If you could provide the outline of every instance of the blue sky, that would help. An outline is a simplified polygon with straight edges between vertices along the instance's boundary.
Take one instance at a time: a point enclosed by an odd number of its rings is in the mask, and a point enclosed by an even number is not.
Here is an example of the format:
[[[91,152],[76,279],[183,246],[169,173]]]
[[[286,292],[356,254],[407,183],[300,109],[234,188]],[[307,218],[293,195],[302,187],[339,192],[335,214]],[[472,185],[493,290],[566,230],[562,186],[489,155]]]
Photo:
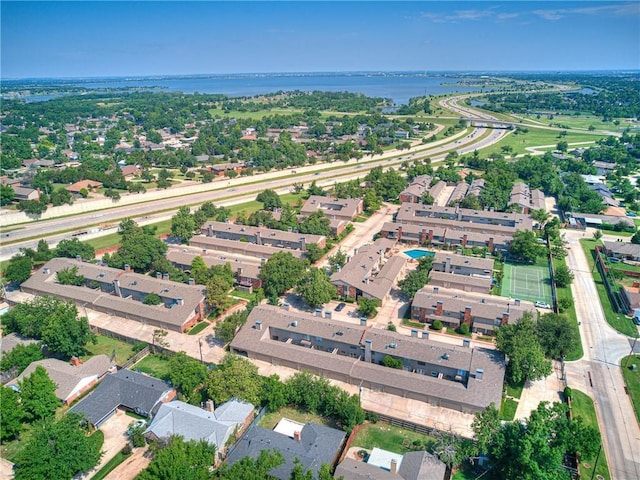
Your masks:
[[[84,2],[13,2],[1,0],[1,78],[107,76],[264,72],[425,70],[487,71],[640,69],[640,2],[565,1],[383,2]]]

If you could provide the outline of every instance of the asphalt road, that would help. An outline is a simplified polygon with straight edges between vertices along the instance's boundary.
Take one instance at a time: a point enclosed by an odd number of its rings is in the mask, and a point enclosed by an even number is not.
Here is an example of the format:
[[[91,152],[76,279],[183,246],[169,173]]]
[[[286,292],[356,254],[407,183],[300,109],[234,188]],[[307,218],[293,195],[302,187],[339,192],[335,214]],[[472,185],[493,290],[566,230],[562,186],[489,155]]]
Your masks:
[[[629,396],[625,392],[620,366],[620,359],[630,353],[632,344],[629,338],[617,332],[607,324],[588,263],[579,242],[583,236],[582,232],[566,231],[565,235],[570,247],[567,263],[575,276],[572,288],[581,337],[585,353],[582,360],[565,364],[569,385],[587,393],[594,401],[600,427],[603,434],[604,446],[612,479],[625,480],[640,480],[640,431]]]

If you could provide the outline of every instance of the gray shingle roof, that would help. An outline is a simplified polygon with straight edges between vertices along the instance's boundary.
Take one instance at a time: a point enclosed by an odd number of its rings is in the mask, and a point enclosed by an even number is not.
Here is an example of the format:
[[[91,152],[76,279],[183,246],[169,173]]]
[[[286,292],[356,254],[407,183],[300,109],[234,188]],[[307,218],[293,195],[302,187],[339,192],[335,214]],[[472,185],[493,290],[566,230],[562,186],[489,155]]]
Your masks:
[[[83,415],[92,424],[98,427],[120,406],[126,407],[141,415],[150,416],[155,406],[173,390],[168,384],[159,379],[129,370],[123,369],[114,374],[107,375],[94,391],[69,410]]]
[[[444,480],[446,471],[446,465],[435,456],[425,451],[406,452],[397,473],[405,480]]]
[[[281,452],[285,459],[285,463],[270,471],[270,475],[282,480],[289,480],[296,457],[305,469],[313,471],[316,477],[322,464],[326,463],[330,465],[334,462],[336,456],[341,447],[346,435],[343,431],[307,422],[302,429],[299,441],[282,434],[257,426],[250,427],[241,438],[227,458],[227,462],[231,465],[245,457],[257,458],[263,450],[276,450]]]
[[[0,349],[3,354],[9,352],[18,345],[28,345],[32,343],[38,343],[38,340],[33,339],[22,336],[16,333],[11,333],[7,335],[0,338]]]

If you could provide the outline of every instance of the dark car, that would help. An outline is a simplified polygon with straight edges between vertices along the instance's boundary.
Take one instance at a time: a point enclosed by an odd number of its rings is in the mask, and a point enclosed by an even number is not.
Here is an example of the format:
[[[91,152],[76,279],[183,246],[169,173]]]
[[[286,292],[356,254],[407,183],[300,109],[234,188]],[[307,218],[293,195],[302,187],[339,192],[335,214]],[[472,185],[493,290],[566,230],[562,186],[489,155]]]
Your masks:
[[[346,304],[341,302],[336,306],[335,311],[339,312],[343,310],[346,305]]]

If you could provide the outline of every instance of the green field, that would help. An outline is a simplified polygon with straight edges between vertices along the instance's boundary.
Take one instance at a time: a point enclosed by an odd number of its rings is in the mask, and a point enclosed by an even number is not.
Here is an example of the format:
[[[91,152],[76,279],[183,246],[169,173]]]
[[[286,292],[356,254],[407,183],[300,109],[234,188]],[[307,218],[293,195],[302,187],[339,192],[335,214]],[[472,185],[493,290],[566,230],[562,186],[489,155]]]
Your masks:
[[[621,361],[622,372],[628,392],[630,396],[638,423],[640,424],[640,355],[625,356]],[[635,364],[637,368],[634,372],[630,367]]]
[[[414,442],[421,445],[425,445],[428,451],[436,442],[436,438],[399,427],[394,426],[381,422],[373,424],[367,423],[361,425],[351,444],[351,447],[359,447],[365,449],[379,448],[399,454],[403,454],[413,450]]]
[[[326,426],[333,428],[338,428],[337,424],[332,420],[309,412],[305,412],[289,407],[284,407],[276,412],[269,412],[259,421],[258,425],[264,428],[272,430],[283,417],[297,422],[304,423],[311,422]]]
[[[527,147],[537,147],[547,145],[551,145],[551,147],[539,149],[550,151],[555,150],[558,142],[562,140],[566,141],[570,145],[576,143],[590,142],[590,144],[594,144],[598,139],[607,137],[606,135],[590,133],[578,133],[569,131],[566,136],[559,138],[558,131],[538,129],[528,125],[529,132],[522,134],[511,134],[496,144],[481,150],[482,156],[485,157],[493,153],[502,153],[502,146],[508,146],[512,148],[511,154],[522,154],[531,153],[526,150]]]
[[[585,425],[594,427],[599,430],[596,414],[593,402],[586,394],[578,390],[573,390],[572,403],[572,412],[574,417],[581,417]],[[603,449],[598,459],[597,465],[595,464],[596,458],[581,458],[579,468],[581,474],[583,478],[591,478],[595,467],[595,475],[601,475],[606,479],[610,479],[610,477],[605,454]]]
[[[110,358],[115,351],[115,360],[118,365],[121,365],[134,355],[133,344],[113,338],[100,335],[96,336],[97,343],[95,344],[90,343],[85,347],[87,354],[81,358],[84,361],[93,356],[101,354],[107,355]]]
[[[131,367],[132,370],[139,371],[163,380],[168,380],[170,371],[169,364],[170,361],[168,357],[156,354],[152,354],[145,357]]]

